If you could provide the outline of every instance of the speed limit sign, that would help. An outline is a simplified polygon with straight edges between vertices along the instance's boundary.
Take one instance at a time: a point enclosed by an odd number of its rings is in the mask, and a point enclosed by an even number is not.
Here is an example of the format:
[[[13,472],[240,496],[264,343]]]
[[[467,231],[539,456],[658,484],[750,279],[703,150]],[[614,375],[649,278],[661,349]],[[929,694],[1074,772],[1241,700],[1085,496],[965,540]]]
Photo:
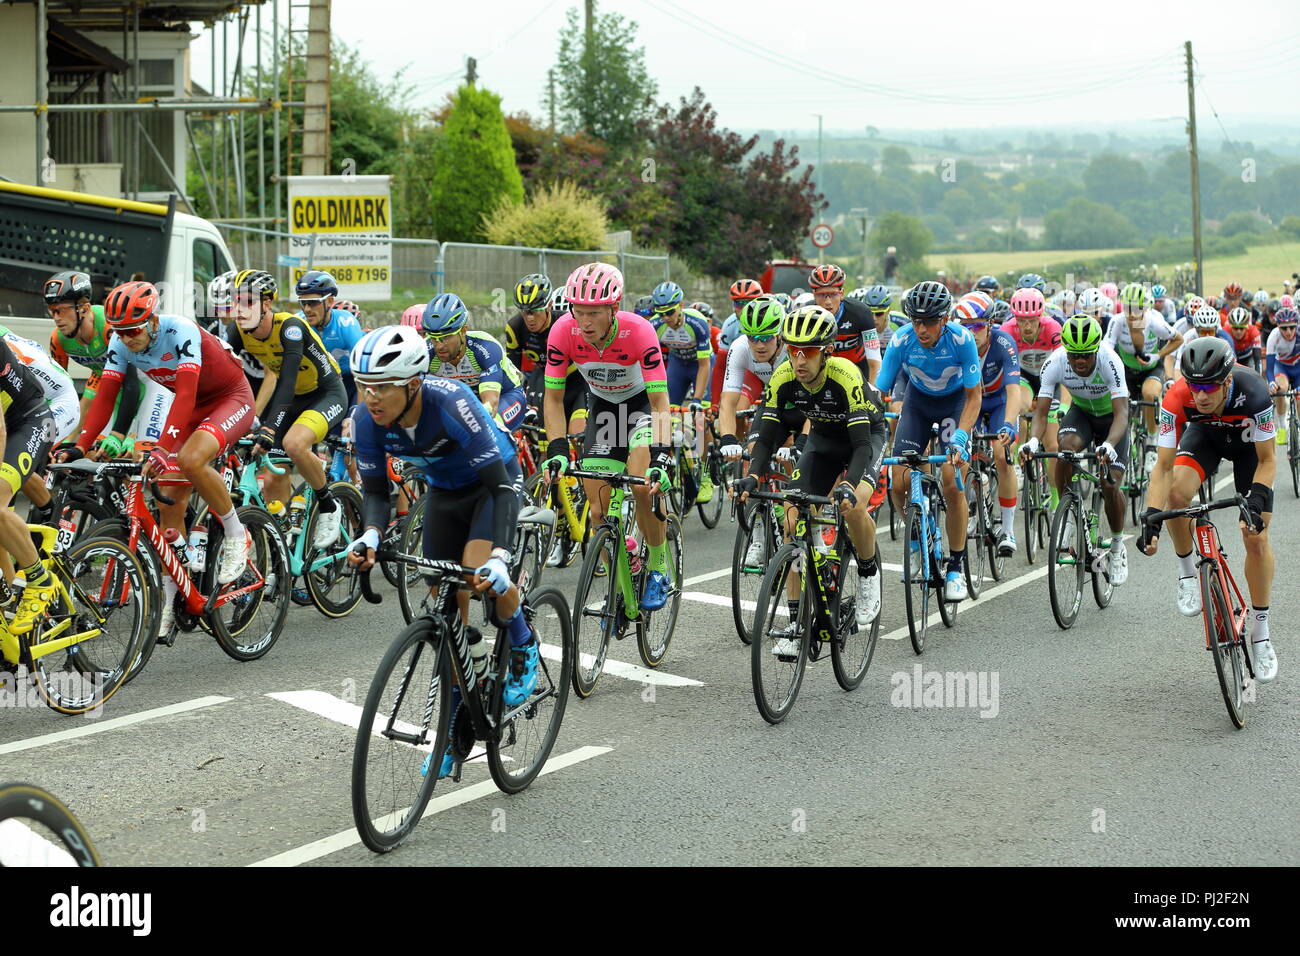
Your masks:
[[[832,243],[834,236],[833,230],[831,226],[823,223],[814,227],[811,232],[811,240],[814,246],[818,248],[826,248]]]

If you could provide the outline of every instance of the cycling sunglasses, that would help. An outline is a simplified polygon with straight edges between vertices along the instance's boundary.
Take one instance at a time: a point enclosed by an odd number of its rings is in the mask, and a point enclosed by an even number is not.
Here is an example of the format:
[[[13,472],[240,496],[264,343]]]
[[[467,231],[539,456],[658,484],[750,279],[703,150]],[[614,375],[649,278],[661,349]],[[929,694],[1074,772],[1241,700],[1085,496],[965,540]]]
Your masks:
[[[792,355],[796,354],[808,359],[824,350],[821,346],[797,346],[787,344],[787,349]]]
[[[889,306],[879,308],[875,307],[869,307],[872,314],[876,316],[887,314],[890,310]]]
[[[1207,393],[1211,393],[1220,389],[1224,383],[1200,383],[1188,382],[1189,388],[1194,392]]]
[[[939,317],[912,317],[910,320],[912,325],[923,325],[929,327],[936,326],[945,320]]]
[[[451,332],[435,333],[424,333],[425,338],[430,341],[436,342],[451,338],[459,335],[462,330],[459,329]]]
[[[122,327],[114,327],[113,331],[120,336],[124,338],[132,338],[146,331],[148,327],[147,323],[141,325]]]
[[[769,335],[751,335],[746,337],[751,341],[762,344],[768,343],[777,338],[777,334],[773,334]]]
[[[985,322],[977,322],[973,323],[963,323],[963,328],[971,332],[980,332],[986,329],[989,323]]]

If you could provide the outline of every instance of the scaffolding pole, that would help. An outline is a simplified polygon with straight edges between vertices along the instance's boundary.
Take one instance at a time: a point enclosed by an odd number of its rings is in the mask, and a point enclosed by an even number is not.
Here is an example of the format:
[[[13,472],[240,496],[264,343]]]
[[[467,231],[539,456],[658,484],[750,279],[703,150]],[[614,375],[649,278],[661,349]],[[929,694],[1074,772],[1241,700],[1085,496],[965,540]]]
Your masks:
[[[281,115],[279,61],[279,18],[278,13],[279,5],[276,1],[272,6],[272,47],[273,65],[272,69],[274,89],[273,95],[274,109],[272,114],[273,136],[273,170],[272,175],[274,202],[273,216],[278,220],[282,216],[281,193],[280,119]]]
[[[46,109],[49,101],[47,47],[47,23],[46,0],[37,0],[36,88],[37,109],[35,119],[36,125],[35,136],[36,158],[36,182],[41,185],[48,185],[47,155],[48,151],[47,138],[48,131]]]

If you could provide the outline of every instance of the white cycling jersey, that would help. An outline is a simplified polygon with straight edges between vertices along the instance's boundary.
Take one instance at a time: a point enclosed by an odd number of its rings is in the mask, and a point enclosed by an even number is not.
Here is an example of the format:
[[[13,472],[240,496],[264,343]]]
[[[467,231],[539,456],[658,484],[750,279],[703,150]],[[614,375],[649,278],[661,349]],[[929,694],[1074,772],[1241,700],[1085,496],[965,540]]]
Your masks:
[[[766,386],[775,368],[786,359],[786,351],[783,344],[770,362],[760,362],[755,359],[747,337],[743,335],[733,341],[727,355],[727,362],[722,391],[737,393],[742,391],[747,373],[752,373]]]
[[[1068,360],[1068,354],[1063,347],[1057,348],[1043,365],[1037,397],[1055,400],[1058,386],[1063,386],[1071,395],[1075,405],[1095,416],[1111,415],[1113,399],[1128,399],[1128,392],[1122,363],[1118,355],[1110,345],[1104,342],[1099,347],[1093,371],[1086,377],[1078,376]]]
[[[1266,344],[1266,355],[1276,356],[1277,362],[1288,370],[1294,370],[1300,362],[1300,333],[1288,340],[1282,337],[1281,332],[1278,328],[1274,328],[1269,334]]]
[[[1158,312],[1149,308],[1135,326],[1143,335],[1144,341],[1142,351],[1149,361],[1141,363],[1136,360],[1136,351],[1127,316],[1122,314],[1112,316],[1107,331],[1107,340],[1125,364],[1136,369],[1154,368],[1157,363],[1156,354],[1164,344],[1175,337],[1175,331]]]
[[[72,380],[66,371],[52,361],[46,352],[35,342],[9,331],[2,337],[16,356],[39,381],[54,419],[57,432],[55,443],[64,442],[76,432],[80,417],[79,400]]]

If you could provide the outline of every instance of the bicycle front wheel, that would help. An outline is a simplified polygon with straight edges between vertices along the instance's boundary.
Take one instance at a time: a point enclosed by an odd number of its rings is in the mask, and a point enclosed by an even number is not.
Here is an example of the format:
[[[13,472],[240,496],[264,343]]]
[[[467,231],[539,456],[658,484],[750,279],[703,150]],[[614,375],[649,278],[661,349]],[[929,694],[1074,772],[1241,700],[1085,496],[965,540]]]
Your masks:
[[[794,705],[805,671],[812,628],[814,594],[804,586],[803,570],[807,564],[806,547],[801,543],[787,543],[778,550],[764,577],[755,614],[751,658],[751,675],[756,704],[763,719],[772,724],[781,723]],[[787,604],[797,599],[790,596],[792,591],[797,595],[798,607],[792,619]]]
[[[441,653],[446,644],[443,625],[434,618],[422,617],[407,625],[385,653],[367,694],[356,737],[351,778],[351,800],[355,825],[366,847],[379,854],[393,850],[410,836],[426,807],[436,782],[441,757],[447,745],[450,718],[452,674],[450,659]]]
[[[395,568],[399,604],[404,620],[408,624],[416,618],[420,603],[429,592],[421,572],[412,565],[401,565]],[[402,554],[423,554],[423,535],[424,517],[427,499],[422,497],[418,502],[413,503],[407,516],[403,519],[398,537],[398,552]]]
[[[1075,623],[1081,606],[1084,578],[1087,571],[1087,543],[1081,501],[1075,494],[1067,494],[1062,497],[1053,519],[1047,554],[1050,602],[1054,618],[1061,629],[1068,629]]]
[[[67,588],[71,601],[56,596],[45,618],[37,623],[30,636],[30,649],[33,659],[33,674],[40,696],[52,710],[68,715],[82,714],[100,707],[122,686],[133,663],[140,657],[146,639],[152,638],[150,600],[142,561],[120,541],[107,537],[91,537],[77,542],[55,561],[53,572]],[[61,626],[60,637],[83,633],[93,635],[60,651],[41,654],[44,635]]]
[[[650,668],[658,667],[664,659],[675,632],[675,626],[680,608],[684,570],[681,520],[669,513],[665,520],[666,572],[669,588],[666,604],[656,611],[642,610],[637,620],[636,627],[639,654],[644,665]],[[646,573],[644,566],[639,579],[643,586]]]
[[[832,663],[837,682],[846,691],[857,689],[867,672],[877,643],[883,610],[883,601],[881,610],[865,629],[857,626],[855,609],[851,618],[843,608],[836,638],[832,644]],[[854,576],[859,559],[850,544],[849,552],[854,560],[841,560],[837,583],[840,602],[844,601],[846,582],[855,578],[849,574],[848,564],[854,563]],[[877,575],[884,575],[878,541],[876,551]]]
[[[41,788],[26,783],[10,783],[0,787],[0,829],[11,830],[10,838],[0,842],[0,868],[17,867],[100,867],[102,862],[85,828],[76,817],[58,798]],[[5,822],[13,820],[16,827],[2,827]]]
[[[1290,418],[1290,426],[1288,430],[1288,462],[1293,484],[1293,494],[1300,499],[1300,422],[1294,414]]]
[[[625,544],[607,527],[602,526],[593,533],[580,571],[573,612],[573,636],[575,651],[572,673],[574,690],[580,699],[590,696],[603,670],[610,639],[616,634],[621,635],[627,623],[622,606],[622,599],[618,581],[617,548],[625,550]]]
[[[566,600],[557,588],[537,588],[526,597],[525,614],[532,627],[539,650],[538,681],[533,693],[523,704],[507,710],[497,693],[498,736],[487,744],[487,759],[492,778],[503,792],[516,793],[527,788],[541,771],[555,744],[565,711],[572,675],[573,642],[571,613]],[[497,639],[504,643],[498,661],[496,688],[504,687],[510,660],[504,636]]]
[[[986,561],[986,544],[991,535],[988,526],[985,506],[987,479],[982,476],[979,480],[969,482],[974,494],[968,497],[968,509],[966,555],[964,563],[964,575],[966,579],[970,599],[974,600],[978,598],[983,586]]]
[[[903,580],[909,635],[915,654],[923,654],[929,620],[932,585],[929,569],[929,561],[922,556],[922,514],[918,506],[909,505],[906,510],[903,561]]]
[[[356,570],[349,565],[345,556],[305,574],[305,584],[312,602],[323,615],[333,618],[345,616],[355,609],[361,599],[360,578]],[[321,518],[320,508],[314,508],[302,533],[308,546],[306,562],[308,567],[323,556],[337,553],[359,537],[364,530],[361,495],[355,487],[345,482],[336,482],[331,486],[331,494],[342,514],[339,532],[335,542],[322,550],[315,549],[313,545],[316,527]]]
[[[738,521],[730,577],[733,618],[738,636],[743,644],[750,645],[752,638],[753,616],[767,563],[774,555],[777,543],[771,534],[770,505],[763,503],[750,503],[741,507],[741,513],[749,516],[743,521]],[[749,554],[755,542],[759,543],[754,555]],[[758,560],[748,561],[746,557],[753,557]],[[767,509],[766,517],[761,509]]]
[[[717,456],[710,454],[707,459],[702,469],[702,473],[708,477],[713,489],[713,496],[706,502],[696,502],[701,521],[707,529],[716,528],[721,517],[725,496],[725,477]]]
[[[1213,565],[1207,562],[1200,567],[1200,582],[1203,617],[1221,691],[1230,719],[1238,730],[1246,723],[1245,709],[1248,674],[1245,658],[1244,636],[1237,631],[1232,607],[1224,592]]]

